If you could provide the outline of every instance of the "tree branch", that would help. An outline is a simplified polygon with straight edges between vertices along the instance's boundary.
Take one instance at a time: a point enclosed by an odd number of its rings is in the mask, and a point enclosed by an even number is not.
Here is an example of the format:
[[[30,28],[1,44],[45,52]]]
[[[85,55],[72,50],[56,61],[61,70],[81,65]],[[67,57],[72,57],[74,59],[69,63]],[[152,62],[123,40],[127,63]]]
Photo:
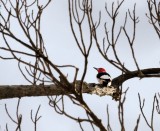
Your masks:
[[[65,90],[62,88],[56,85],[10,85],[12,86],[6,85],[1,85],[0,88],[0,99],[6,99],[19,97],[18,98],[24,97],[39,96],[43,96],[60,95],[64,95],[73,94],[73,92]],[[101,85],[97,85],[93,83],[88,83],[90,84],[83,83],[83,93],[87,93],[92,94],[96,92],[94,92],[97,88],[101,89],[103,88],[99,87]],[[76,87],[77,88],[76,90],[77,92],[81,90],[79,90],[80,88],[78,84]]]
[[[0,99],[5,99],[18,97],[19,98],[23,97],[38,96],[58,95],[63,95],[72,94],[71,90],[64,90],[64,88],[54,85],[10,85],[12,86],[6,85],[1,85],[0,88]],[[101,96],[105,95],[109,95],[113,97],[113,99],[118,100],[119,98],[120,93],[119,90],[119,86],[123,84],[122,83],[132,78],[138,77],[142,79],[142,78],[155,77],[156,74],[158,78],[159,76],[160,78],[160,68],[147,68],[149,69],[144,69],[140,71],[145,75],[142,76],[140,75],[138,70],[123,74],[117,77],[112,80],[112,85],[111,87],[103,88],[99,85],[94,83],[85,83],[85,81],[82,85],[83,89],[82,92],[85,93],[93,94],[94,93]],[[81,87],[80,81],[76,81],[76,91],[79,92]]]
[[[147,69],[143,69],[141,70],[142,74],[138,71],[140,70],[132,71],[128,72],[121,75],[117,77],[112,80],[112,84],[113,86],[118,88],[122,83],[132,78],[137,77],[141,78],[142,80],[142,78],[155,77],[160,77],[160,68],[149,68]]]

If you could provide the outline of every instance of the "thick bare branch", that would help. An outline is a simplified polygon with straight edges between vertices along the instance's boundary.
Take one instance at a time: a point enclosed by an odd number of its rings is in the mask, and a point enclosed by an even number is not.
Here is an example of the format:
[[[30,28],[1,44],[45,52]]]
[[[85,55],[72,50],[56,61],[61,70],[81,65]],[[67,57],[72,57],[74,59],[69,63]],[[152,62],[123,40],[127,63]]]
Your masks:
[[[0,99],[5,99],[18,97],[19,98],[23,97],[40,96],[49,96],[60,95],[64,95],[73,94],[73,92],[70,92],[56,85],[16,85],[8,86],[4,85],[3,87],[1,84],[0,89]],[[93,83],[88,84],[84,83],[83,86],[83,93],[87,93],[92,94],[97,87],[97,85]],[[80,84],[76,84],[77,91],[78,91],[80,87],[79,88]],[[100,86],[99,88],[101,88]]]

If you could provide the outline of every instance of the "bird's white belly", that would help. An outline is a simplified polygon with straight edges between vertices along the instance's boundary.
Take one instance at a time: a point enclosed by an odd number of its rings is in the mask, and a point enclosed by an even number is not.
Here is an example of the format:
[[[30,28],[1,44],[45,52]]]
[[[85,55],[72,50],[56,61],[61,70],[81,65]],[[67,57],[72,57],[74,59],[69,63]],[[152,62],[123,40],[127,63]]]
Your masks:
[[[103,84],[103,81],[105,80],[97,79],[99,83],[99,84]]]

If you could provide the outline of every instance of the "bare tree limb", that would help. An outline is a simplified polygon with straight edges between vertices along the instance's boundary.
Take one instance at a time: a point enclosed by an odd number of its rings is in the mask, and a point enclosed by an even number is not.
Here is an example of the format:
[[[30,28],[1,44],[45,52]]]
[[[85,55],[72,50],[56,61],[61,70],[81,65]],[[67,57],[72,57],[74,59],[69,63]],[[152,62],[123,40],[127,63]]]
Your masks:
[[[68,91],[62,88],[55,85],[19,85],[15,85],[11,86],[7,85],[1,85],[0,88],[0,99],[5,99],[17,97],[22,98],[20,97],[33,96],[39,96],[56,95],[66,95],[69,93],[73,93]],[[119,96],[114,96],[115,95],[119,95],[119,91],[118,90],[120,85],[124,82],[132,78],[138,77],[141,78],[145,78],[145,76],[149,77],[150,78],[155,77],[155,73],[157,76],[158,77],[160,77],[160,68],[151,68],[149,69],[145,69],[141,70],[144,75],[143,77],[140,76],[138,71],[139,70],[130,72],[127,74],[123,74],[117,77],[112,80],[112,86],[116,89],[118,94],[113,94],[112,98],[117,97]],[[83,85],[83,93],[91,93],[95,90],[96,84],[92,83],[89,84],[85,83]],[[77,85],[77,90],[80,90],[78,89],[80,85],[79,84],[75,84]]]
[[[18,97],[19,98],[23,97],[40,96],[44,96],[61,95],[65,95],[72,94],[72,92],[67,91],[62,88],[59,87],[55,85],[16,85],[8,86],[6,85],[2,86],[1,84],[0,89],[0,99],[6,99]],[[87,93],[91,94],[95,89],[95,84],[91,83],[89,84],[83,84],[83,93]],[[79,88],[78,86],[77,88]]]
[[[107,127],[108,131],[112,131],[112,129],[110,123],[110,118],[109,107],[108,104],[106,109],[107,115],[107,119],[108,123],[107,121]]]
[[[43,116],[38,116],[38,115],[41,105],[39,105],[39,106],[33,119],[33,110],[31,110],[31,119],[34,124],[34,131],[37,131],[37,124],[38,120]]]
[[[154,131],[154,127],[153,122],[154,124],[154,117],[155,107],[156,97],[156,93],[154,96],[152,108],[152,114],[151,112],[150,123],[149,121],[146,116],[146,115],[143,110],[145,102],[145,99],[143,99],[143,103],[141,102],[141,98],[139,93],[138,92],[139,104],[140,110],[143,117],[148,127],[153,131]]]
[[[17,125],[16,130],[14,131],[21,131],[22,115],[23,114],[19,114],[19,109],[20,101],[20,97],[18,100],[16,111],[16,120],[9,114],[6,103],[5,105],[5,109],[7,114],[11,121]],[[7,123],[6,125],[6,130],[8,130]]]
[[[137,120],[136,127],[135,125],[134,131],[138,131],[138,129],[140,121],[141,116],[140,114]]]

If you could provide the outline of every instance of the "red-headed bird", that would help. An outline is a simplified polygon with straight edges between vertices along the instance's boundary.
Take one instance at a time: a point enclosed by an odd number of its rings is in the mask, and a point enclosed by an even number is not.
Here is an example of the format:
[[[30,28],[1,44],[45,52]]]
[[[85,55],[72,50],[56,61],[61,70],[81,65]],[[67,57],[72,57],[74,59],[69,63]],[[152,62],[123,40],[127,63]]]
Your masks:
[[[106,71],[104,68],[98,68],[92,67],[98,71],[97,78],[98,82],[104,86],[105,87],[111,86],[111,81],[112,83],[111,77]]]

